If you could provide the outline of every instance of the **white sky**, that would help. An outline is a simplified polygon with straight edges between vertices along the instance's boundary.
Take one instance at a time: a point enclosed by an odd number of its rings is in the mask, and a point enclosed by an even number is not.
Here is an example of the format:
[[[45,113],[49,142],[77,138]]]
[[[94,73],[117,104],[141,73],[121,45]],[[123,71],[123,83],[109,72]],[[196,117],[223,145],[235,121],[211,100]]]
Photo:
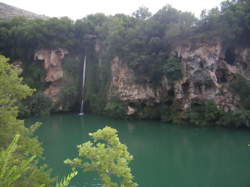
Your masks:
[[[203,9],[210,9],[214,7],[219,5],[223,0],[0,0],[1,2],[18,7],[38,14],[45,15],[52,17],[58,17],[67,16],[73,19],[78,19],[90,14],[99,13],[101,12],[107,15],[113,15],[119,13],[131,14],[141,6],[147,7],[153,13],[154,13],[165,5],[169,4],[178,9],[184,11],[188,11],[194,13],[198,17]]]

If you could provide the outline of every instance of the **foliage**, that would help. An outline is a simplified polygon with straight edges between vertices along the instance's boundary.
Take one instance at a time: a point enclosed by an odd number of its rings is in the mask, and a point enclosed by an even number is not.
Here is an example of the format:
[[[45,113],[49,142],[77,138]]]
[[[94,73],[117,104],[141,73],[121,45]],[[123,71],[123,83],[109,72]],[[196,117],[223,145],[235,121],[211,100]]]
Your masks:
[[[125,109],[125,105],[120,101],[116,98],[113,98],[109,101],[108,101],[104,109],[107,115],[111,116],[115,118],[119,118],[123,117],[126,111]]]
[[[250,39],[249,35],[250,31],[250,24],[249,20],[250,12],[250,2],[247,0],[227,0],[222,2],[220,8],[214,8],[208,11],[204,10],[201,15],[201,21],[199,22],[199,26],[197,31],[201,33],[203,32],[203,36],[207,35],[208,36],[214,36],[212,37],[218,36],[226,43],[232,45],[241,44],[241,45],[249,43]]]
[[[181,70],[182,70],[180,63],[180,60],[178,58],[174,57],[170,57],[163,66],[162,71],[165,76],[166,74],[166,76],[169,80],[174,81],[178,80],[182,78],[182,74]]]
[[[233,112],[225,112],[224,115],[221,116],[217,123],[218,125],[230,127],[244,127],[249,128],[250,126],[250,111],[248,110],[241,109]]]
[[[183,33],[192,28],[192,27],[196,21],[195,17],[189,13],[184,13],[173,8],[167,5],[161,9],[154,15],[146,19],[142,19],[140,14],[148,14],[146,8],[140,8],[135,14],[135,18],[123,15],[117,15],[113,17],[113,29],[110,33],[109,40],[110,50],[112,54],[118,56],[130,66],[138,75],[137,77],[141,83],[150,82],[157,84],[161,78],[162,75],[161,68],[164,63],[168,61],[172,47],[172,39],[179,36]],[[175,31],[171,29],[175,27]]]
[[[137,114],[140,119],[160,119],[160,115],[159,108],[158,106],[145,106],[143,107],[139,110],[137,111],[139,111],[138,114]]]
[[[27,61],[24,65],[26,66],[23,69],[22,75],[24,78],[24,82],[32,88],[36,89],[36,90],[40,91],[44,90],[47,86],[46,82],[45,81],[45,71],[43,67],[42,68],[42,63],[38,62],[29,63]]]
[[[216,105],[213,102],[209,101],[206,102],[202,101],[198,101],[193,103],[192,104],[190,112],[189,110],[186,117],[186,122],[199,126],[208,126],[215,125],[216,122],[221,118],[224,113],[222,110],[218,109]]]
[[[104,50],[101,54],[93,54],[93,56],[89,56],[87,60],[87,65],[85,90],[84,94],[87,104],[86,102],[85,108],[90,111],[101,114],[105,112],[105,108],[107,104],[108,100],[108,91],[110,86],[111,74],[111,59],[109,55],[108,51]],[[98,57],[99,59],[96,58]]]
[[[240,127],[244,127],[249,128],[250,126],[250,112],[249,110],[241,109],[234,111],[225,112],[216,106],[212,101],[208,101],[196,100],[197,101],[192,101],[191,108],[185,111],[182,110],[178,110],[178,107],[176,103],[172,105],[162,105],[161,112],[161,120],[171,123],[176,124],[185,125],[190,124],[188,125],[193,125],[201,127],[208,126],[217,126],[234,127],[238,128]]]
[[[149,18],[149,16],[150,18],[152,14],[149,10],[149,9],[143,6],[142,7],[138,7],[140,8],[134,12],[133,15],[136,19],[140,20],[144,20]]]
[[[35,187],[42,185],[49,186],[53,180],[49,177],[49,173],[45,166],[37,166],[38,160],[42,155],[42,149],[40,143],[37,139],[33,137],[33,133],[40,123],[33,124],[30,128],[26,128],[23,121],[17,119],[18,111],[17,102],[31,95],[34,90],[30,89],[28,86],[23,84],[22,80],[19,76],[20,71],[16,69],[11,65],[7,63],[7,59],[0,55],[0,140],[1,138],[0,146],[0,150],[6,150],[16,134],[20,134],[20,138],[18,142],[19,143],[16,151],[11,153],[11,157],[16,159],[12,160],[10,164],[14,164],[19,166],[23,163],[29,163],[29,166],[26,171],[26,174],[16,180],[13,186],[17,186],[22,187],[26,186]],[[34,158],[31,161],[30,158]],[[11,167],[14,165],[10,165]]]
[[[250,81],[246,79],[240,75],[238,73],[235,78],[230,84],[230,86],[233,92],[237,94],[239,96],[241,105],[242,107],[248,110],[250,110],[250,95],[249,97],[250,89]]]
[[[79,173],[75,170],[73,170],[69,175],[61,180],[61,181],[56,183],[56,187],[65,187],[69,186],[70,181]]]
[[[160,117],[162,121],[176,124],[180,124],[182,120],[180,120],[181,112],[182,111],[179,111],[177,106],[176,104],[172,105],[164,104],[161,106],[160,115]]]
[[[38,92],[29,98],[29,107],[31,114],[31,115],[36,116],[40,116],[49,115],[51,110],[52,110],[53,104],[52,105],[52,100],[47,96],[41,92]]]
[[[79,157],[81,158],[76,158],[72,160],[66,160],[65,163],[70,165],[74,167],[78,167],[82,168],[86,171],[93,171],[98,173],[103,183],[103,187],[118,187],[116,186],[125,187],[134,187],[138,185],[133,182],[133,177],[131,173],[131,169],[128,166],[129,163],[133,158],[127,150],[127,146],[121,143],[119,139],[117,134],[117,130],[110,127],[106,127],[93,133],[88,134],[93,138],[93,142],[89,141],[78,146],[79,152]]]
[[[19,110],[18,117],[18,118],[22,119],[27,118],[31,116],[31,111],[29,106],[30,102],[29,104],[29,99],[24,99],[26,100],[19,101],[17,104]]]
[[[16,164],[17,164],[17,161],[14,154],[13,153],[18,150],[17,149],[18,145],[18,141],[20,137],[20,135],[16,135],[11,143],[6,149],[7,150],[2,150],[0,153],[0,186],[9,187],[14,185],[16,181],[24,175],[26,175],[26,172],[30,169],[31,165],[31,163],[35,158],[35,156],[31,156],[31,157],[24,160],[20,160],[22,161],[18,163],[18,167]]]
[[[66,57],[62,62],[63,72],[64,70],[64,75],[62,81],[61,88],[59,96],[60,101],[60,105],[62,106],[63,111],[67,111],[72,110],[72,107],[77,103],[79,99],[80,87],[80,76],[82,72],[81,71],[82,67],[81,66],[81,62],[79,58]]]
[[[25,57],[32,60],[32,56],[28,56],[34,54],[34,49],[45,48],[57,48],[59,47],[70,48],[74,38],[73,27],[73,21],[65,17],[60,19],[56,18],[44,19],[29,19],[22,17],[12,18],[10,21],[4,21],[0,22],[0,38],[1,42],[5,42],[0,44],[0,50],[6,55],[12,58],[16,59],[20,58],[22,59]]]

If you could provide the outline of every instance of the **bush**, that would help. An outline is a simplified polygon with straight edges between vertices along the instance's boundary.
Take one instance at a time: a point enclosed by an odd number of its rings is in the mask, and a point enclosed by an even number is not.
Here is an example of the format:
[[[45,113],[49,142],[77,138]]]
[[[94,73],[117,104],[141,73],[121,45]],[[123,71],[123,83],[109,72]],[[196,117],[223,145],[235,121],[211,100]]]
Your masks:
[[[60,93],[59,95],[60,99],[60,105],[62,106],[63,110],[63,111],[67,111],[71,110],[76,103],[80,101],[79,96],[81,92],[80,90],[82,86],[81,87],[81,82],[80,80],[82,76],[81,75],[82,67],[80,58],[76,57],[74,58],[70,56],[65,58],[62,62],[62,66],[64,71],[64,75],[62,81]]]
[[[240,103],[242,107],[249,110],[250,108],[250,94],[249,96],[250,90],[250,81],[246,79],[242,76],[238,74],[235,79],[234,79],[230,85],[231,90],[236,94],[238,95],[240,99]]]
[[[63,86],[60,92],[60,96],[59,94],[60,100],[60,104],[62,105],[63,109],[63,111],[69,111],[74,105],[77,101],[79,94],[79,89],[77,85],[73,84],[69,85],[70,84],[63,84]]]
[[[162,71],[163,75],[165,75],[169,80],[174,81],[178,80],[182,78],[182,74],[181,69],[180,59],[179,59],[175,57],[171,57],[163,64]]]
[[[38,92],[30,98],[30,107],[31,115],[38,116],[49,115],[51,111],[53,106],[52,101],[49,97],[45,95],[41,92]]]
[[[167,104],[163,105],[162,104],[161,109],[160,115],[161,120],[165,122],[169,122],[177,124],[180,124],[181,122],[180,118],[181,114],[181,110],[180,112],[177,107],[173,105],[165,105]]]
[[[24,77],[24,82],[29,86],[32,88],[34,88],[39,91],[41,91],[45,89],[47,85],[47,83],[45,81],[45,71],[43,67],[41,62],[36,62],[30,63],[26,62],[24,65],[22,76]]]
[[[0,186],[15,186],[22,187],[26,186],[33,187],[42,186],[47,187],[52,184],[52,180],[49,176],[50,174],[44,165],[40,165],[40,157],[41,159],[43,150],[39,141],[33,135],[34,131],[40,124],[36,123],[29,128],[26,128],[23,120],[17,120],[18,110],[17,103],[29,96],[35,91],[27,86],[28,85],[23,84],[22,78],[19,77],[20,71],[16,69],[11,65],[7,63],[8,59],[0,55],[0,127],[0,169]],[[17,137],[12,142],[14,136],[18,134],[20,135],[20,143],[18,143]],[[23,174],[20,178],[20,173]],[[7,183],[3,183],[5,180]]]
[[[29,101],[27,100],[23,100],[25,101],[19,101],[17,104],[19,109],[18,118],[27,118],[31,116],[31,110],[30,112]]]
[[[199,126],[208,126],[215,125],[215,123],[219,121],[219,120],[224,114],[224,112],[217,107],[212,101],[197,101],[193,103],[192,104],[191,109],[187,112],[186,119],[188,123]]]
[[[224,114],[220,119],[217,124],[222,126],[233,127],[245,127],[249,128],[250,126],[250,111],[246,110],[238,110],[240,111],[230,112],[224,113]]]
[[[124,104],[116,98],[112,98],[106,105],[104,109],[106,114],[116,118],[120,118],[124,117],[124,116],[126,113],[126,109]]]

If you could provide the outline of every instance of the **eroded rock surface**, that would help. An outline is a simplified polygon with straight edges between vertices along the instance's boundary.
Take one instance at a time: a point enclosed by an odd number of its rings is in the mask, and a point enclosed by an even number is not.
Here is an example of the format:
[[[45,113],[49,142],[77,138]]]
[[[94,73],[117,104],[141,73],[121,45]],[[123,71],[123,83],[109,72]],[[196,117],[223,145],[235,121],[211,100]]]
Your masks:
[[[119,96],[121,100],[126,102],[138,100],[146,102],[150,100],[154,100],[156,102],[160,102],[160,90],[154,89],[149,86],[150,85],[145,85],[137,84],[135,80],[135,76],[136,76],[132,70],[128,68],[128,66],[124,63],[117,57],[116,56],[113,60],[111,68],[112,72],[112,79],[111,84],[110,95],[115,96]]]
[[[181,101],[184,107],[184,108],[188,108],[194,99],[206,100],[210,100],[214,101],[217,105],[219,107],[226,111],[235,110],[237,103],[237,99],[229,90],[228,84],[232,81],[235,73],[239,71],[233,64],[230,64],[226,61],[223,49],[219,42],[216,42],[212,44],[201,43],[200,45],[194,47],[190,45],[190,46],[181,47],[177,49],[178,56],[181,58],[181,62],[183,71],[183,76],[182,80],[178,81],[175,86],[175,91],[176,99]]]
[[[52,50],[44,49],[37,51],[34,56],[34,59],[39,61],[43,62],[43,66],[46,72],[46,74],[45,81],[51,84],[49,86],[45,91],[44,89],[44,94],[50,97],[54,103],[57,103],[59,99],[59,95],[60,91],[61,80],[63,77],[63,70],[61,64],[61,62],[64,58],[67,53],[68,55],[68,51],[64,49],[59,48],[59,49]]]
[[[239,98],[230,91],[230,84],[237,73],[243,75],[245,78],[250,79],[250,49],[237,49],[223,48],[220,42],[214,42],[212,43],[201,43],[194,45],[185,45],[178,47],[175,51],[177,56],[181,59],[182,73],[182,78],[171,87],[168,83],[169,82],[166,77],[163,78],[161,84],[158,88],[153,88],[148,84],[141,85],[136,83],[136,74],[124,63],[117,57],[113,60],[111,69],[112,71],[112,80],[111,84],[110,95],[115,95],[120,98],[120,100],[125,102],[129,105],[129,103],[138,101],[148,103],[149,100],[152,103],[159,103],[167,100],[171,97],[173,97],[173,102],[178,103],[179,107],[183,110],[190,108],[193,101],[198,100],[212,100],[217,106],[225,111],[235,111],[239,106]],[[127,114],[134,113],[129,106]],[[168,95],[171,89],[174,91],[173,95]]]

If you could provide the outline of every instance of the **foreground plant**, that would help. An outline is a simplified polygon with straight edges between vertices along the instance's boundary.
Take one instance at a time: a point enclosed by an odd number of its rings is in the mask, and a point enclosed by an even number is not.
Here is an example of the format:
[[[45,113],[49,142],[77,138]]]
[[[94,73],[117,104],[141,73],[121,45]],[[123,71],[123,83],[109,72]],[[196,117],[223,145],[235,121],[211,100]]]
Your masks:
[[[77,171],[73,169],[71,173],[67,176],[62,179],[62,180],[56,183],[56,187],[68,187],[71,181],[78,173]]]
[[[30,169],[32,161],[35,159],[35,156],[31,156],[31,157],[24,160],[18,161],[18,158],[15,158],[14,152],[16,151],[18,147],[18,143],[20,136],[21,135],[16,135],[11,143],[6,149],[1,151],[0,154],[0,186],[4,186],[6,187],[13,186],[17,180],[23,176],[24,175],[26,175],[26,172]],[[18,162],[18,167],[17,165]]]
[[[131,174],[131,170],[128,166],[129,162],[134,158],[127,150],[127,146],[121,143],[117,134],[117,130],[110,127],[106,127],[93,133],[88,134],[93,138],[93,142],[89,141],[77,146],[79,150],[79,157],[72,160],[67,159],[64,163],[69,164],[74,167],[82,168],[87,172],[91,171],[93,172],[97,172],[100,177],[104,187],[136,187],[137,185],[133,180],[133,175]]]
[[[8,59],[0,55],[0,187],[39,187],[42,185],[45,187],[50,187],[54,180],[50,177],[50,173],[46,166],[38,164],[42,157],[43,149],[40,143],[36,137],[34,137],[34,132],[40,125],[40,123],[36,123],[29,128],[24,127],[24,121],[17,118],[19,110],[18,107],[18,103],[32,94],[35,90],[30,88],[23,83],[23,79],[19,76],[21,71],[12,65],[7,63]]]

